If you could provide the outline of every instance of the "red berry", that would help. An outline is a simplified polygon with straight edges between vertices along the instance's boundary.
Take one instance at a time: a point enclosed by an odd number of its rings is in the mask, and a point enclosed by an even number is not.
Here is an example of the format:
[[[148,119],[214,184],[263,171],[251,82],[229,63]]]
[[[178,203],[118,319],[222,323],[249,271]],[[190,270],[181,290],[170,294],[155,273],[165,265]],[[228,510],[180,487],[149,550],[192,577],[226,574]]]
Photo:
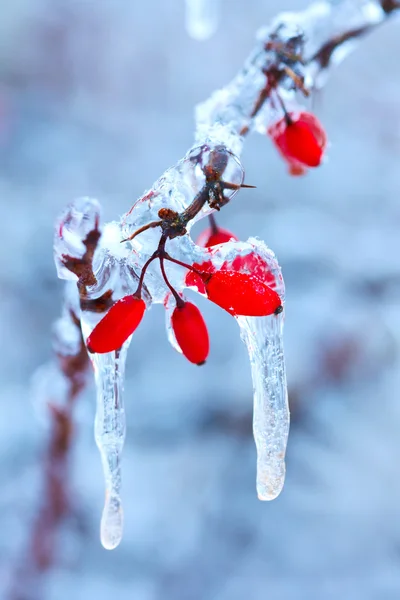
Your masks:
[[[229,270],[233,270],[237,272],[251,274],[257,277],[261,281],[269,287],[273,287],[277,284],[275,276],[271,271],[268,265],[261,256],[253,252],[252,252],[243,256],[239,255],[226,267]]]
[[[231,240],[238,241],[237,237],[226,229],[218,228],[216,232],[217,233],[213,233],[211,228],[207,228],[206,230],[201,233],[196,242],[197,245],[202,247],[209,248],[213,246],[231,241]]]
[[[290,123],[285,116],[267,130],[269,134],[282,155],[288,162],[294,174],[300,174],[299,169],[294,168],[298,166],[316,167],[320,165],[326,146],[327,140],[325,132],[319,120],[312,113],[301,112],[301,113],[289,113]]]
[[[282,303],[279,295],[255,275],[226,270],[220,270],[213,274],[205,273],[202,276],[206,289],[208,299],[212,301],[234,316],[267,316],[281,310]]]
[[[104,353],[114,351],[120,348],[123,344],[139,325],[143,317],[146,306],[143,300],[134,295],[127,295],[119,300],[113,305],[105,316],[95,327],[87,339],[87,345],[89,352]]]
[[[171,319],[172,325],[176,340],[181,349],[184,356],[191,362],[195,364],[200,365],[206,361],[209,351],[209,340],[207,328],[203,318],[198,308],[193,304],[189,302],[185,302],[182,306],[177,306],[174,310]]]
[[[250,254],[236,256],[231,262],[225,261],[219,269],[223,271],[232,271],[254,275],[263,283],[272,288],[279,284],[274,273],[270,269],[270,268],[263,258],[255,252],[248,253]],[[185,280],[186,286],[194,288],[200,293],[206,294],[206,289],[204,283],[199,275],[192,271],[188,271]],[[215,272],[216,270],[211,260],[200,263],[192,264],[195,269],[203,274],[207,273],[210,274]]]

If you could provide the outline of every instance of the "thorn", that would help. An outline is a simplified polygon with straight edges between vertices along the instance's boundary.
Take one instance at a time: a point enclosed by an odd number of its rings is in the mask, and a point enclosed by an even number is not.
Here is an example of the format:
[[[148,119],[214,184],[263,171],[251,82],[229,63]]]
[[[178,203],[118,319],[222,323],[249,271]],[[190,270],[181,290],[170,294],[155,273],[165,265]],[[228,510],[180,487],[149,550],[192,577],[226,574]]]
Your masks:
[[[284,66],[283,70],[292,80],[297,88],[300,89],[304,96],[307,97],[310,95],[310,91],[304,86],[304,82],[303,78],[296,73],[295,74],[294,70],[287,66]]]

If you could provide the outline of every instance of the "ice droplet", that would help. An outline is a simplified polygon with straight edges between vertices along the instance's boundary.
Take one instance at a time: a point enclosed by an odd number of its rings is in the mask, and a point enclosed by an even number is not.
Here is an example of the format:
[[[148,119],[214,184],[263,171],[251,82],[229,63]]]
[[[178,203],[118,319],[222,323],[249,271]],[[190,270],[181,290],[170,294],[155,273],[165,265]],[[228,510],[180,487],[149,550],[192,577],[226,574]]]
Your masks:
[[[237,321],[241,330],[241,337],[247,347],[251,364],[254,394],[253,433],[257,451],[257,493],[260,500],[272,500],[278,496],[282,489],[285,477],[285,455],[289,429],[290,418],[287,394],[285,366],[283,348],[283,312],[282,314],[265,317],[238,317]]]
[[[105,503],[101,520],[101,542],[104,548],[108,550],[114,550],[119,544],[121,542],[123,530],[123,510],[120,496],[117,494],[110,494],[108,490],[106,490]]]
[[[198,41],[203,41],[208,39],[217,31],[219,19],[219,0],[186,0],[186,29],[189,36]]]
[[[118,546],[122,538],[123,526],[123,513],[120,495],[121,485],[121,459],[125,438],[126,429],[125,412],[123,401],[123,387],[125,364],[128,346],[130,342],[130,337],[121,350],[99,355],[92,355],[91,359],[94,367],[97,391],[97,406],[95,422],[95,440],[101,455],[105,484],[105,502],[101,522],[101,542],[104,548],[111,550]]]

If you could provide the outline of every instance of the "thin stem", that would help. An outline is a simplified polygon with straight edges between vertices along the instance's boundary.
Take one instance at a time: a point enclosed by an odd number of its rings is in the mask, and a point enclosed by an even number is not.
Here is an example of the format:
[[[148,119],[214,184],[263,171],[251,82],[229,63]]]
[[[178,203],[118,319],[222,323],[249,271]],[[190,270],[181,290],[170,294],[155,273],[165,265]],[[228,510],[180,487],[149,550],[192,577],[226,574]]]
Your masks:
[[[270,94],[271,90],[271,87],[268,82],[268,75],[266,75],[267,79],[267,83],[266,85],[261,91],[251,112],[249,116],[251,120],[252,119],[256,116],[261,109],[265,102],[268,98]]]
[[[169,281],[165,270],[164,262],[164,258],[161,254],[160,259],[160,267],[162,275],[167,286],[170,290],[174,297],[178,308],[182,308],[185,304],[183,300],[179,295],[175,289],[173,287]]]
[[[167,253],[163,254],[163,258],[178,265],[188,269],[192,271],[201,277],[203,277],[204,274],[197,270],[197,269],[190,265],[173,258]]]
[[[219,231],[219,228],[215,219],[214,214],[210,214],[208,218],[209,218],[210,230],[211,228],[212,235],[217,235]]]
[[[147,224],[143,226],[137,230],[130,236],[124,239],[119,243],[123,243],[127,241],[132,241],[136,236],[145,231],[151,228],[154,228],[158,226],[161,226],[162,222],[161,220],[159,221],[155,221]]]
[[[293,121],[288,112],[282,98],[281,97],[277,90],[275,94],[282,109],[284,113],[284,117],[287,124],[289,126],[293,124]]]
[[[159,256],[159,249],[157,249],[150,257],[143,266],[139,280],[137,289],[136,290],[133,295],[138,296],[136,297],[141,298],[141,295],[144,278],[146,272],[148,267],[151,263],[153,261]]]
[[[184,302],[181,298],[177,292],[170,283],[166,273],[164,263],[164,259],[166,256],[165,247],[167,239],[166,235],[162,235],[158,246],[157,251],[159,256],[160,264],[160,269],[165,282],[167,286],[170,290],[174,297],[178,308],[182,308],[184,306]]]
[[[303,79],[293,71],[290,67],[286,65],[283,69],[287,75],[291,78],[297,88],[300,89],[304,96],[307,97],[311,94],[309,91],[304,85]]]

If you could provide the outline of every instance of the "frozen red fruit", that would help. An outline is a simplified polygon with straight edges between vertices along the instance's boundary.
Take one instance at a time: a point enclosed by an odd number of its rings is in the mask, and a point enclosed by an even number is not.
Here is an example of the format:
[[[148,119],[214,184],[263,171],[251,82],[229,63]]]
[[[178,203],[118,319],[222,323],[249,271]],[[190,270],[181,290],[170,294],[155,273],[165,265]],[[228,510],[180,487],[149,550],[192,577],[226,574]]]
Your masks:
[[[278,274],[274,274],[271,270],[268,264],[262,256],[254,252],[236,256],[233,260],[224,262],[220,268],[223,271],[232,271],[254,275],[258,279],[269,287],[272,287],[273,289],[281,283],[282,276]],[[206,293],[205,285],[200,276],[196,272],[189,270],[185,279],[185,286],[191,287],[204,294]],[[211,259],[202,263],[196,263],[192,266],[204,275],[206,273],[214,273],[216,270]]]
[[[252,274],[269,287],[275,287],[278,283],[274,274],[268,265],[262,257],[256,253],[252,252],[245,255],[237,255],[229,265],[226,266],[227,270],[233,270],[238,272]]]
[[[95,327],[87,339],[87,347],[90,352],[99,354],[114,351],[120,348],[127,339],[136,329],[142,320],[146,306],[143,300],[134,295],[127,295],[119,300],[113,305],[105,316]]]
[[[197,245],[202,247],[209,248],[219,244],[228,242],[232,240],[238,241],[237,237],[226,229],[218,228],[216,232],[213,232],[211,228],[207,228],[206,230],[201,233],[196,242]]]
[[[326,134],[320,122],[313,114],[305,112],[299,113],[289,113],[288,117],[284,117],[269,128],[268,133],[284,158],[288,161],[292,174],[301,174],[300,166],[313,167],[317,167],[321,163],[327,142]]]
[[[202,274],[202,278],[205,284],[208,299],[215,303],[234,316],[265,316],[281,312],[282,310],[282,303],[278,294],[257,277],[251,274],[242,273],[226,270],[221,270],[212,274],[206,273]]]
[[[171,321],[176,340],[184,356],[191,362],[195,364],[200,365],[206,361],[209,351],[209,338],[207,328],[203,318],[198,308],[193,304],[189,302],[184,302],[183,306],[177,306],[172,313]]]

